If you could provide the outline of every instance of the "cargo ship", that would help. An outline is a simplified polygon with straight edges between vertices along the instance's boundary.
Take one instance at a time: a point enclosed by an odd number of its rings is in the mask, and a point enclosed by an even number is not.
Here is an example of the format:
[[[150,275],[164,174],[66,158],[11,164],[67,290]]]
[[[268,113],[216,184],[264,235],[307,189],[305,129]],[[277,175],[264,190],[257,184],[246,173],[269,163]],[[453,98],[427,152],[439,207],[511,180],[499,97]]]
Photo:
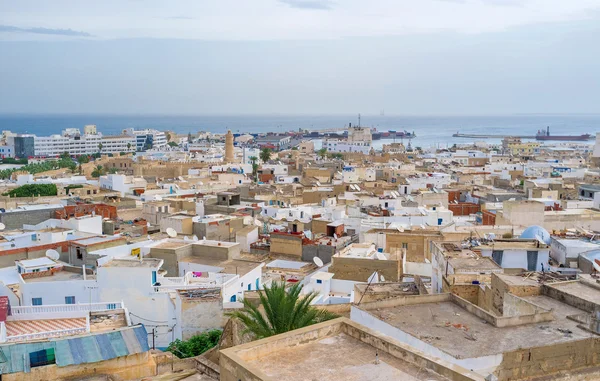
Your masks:
[[[550,135],[549,127],[545,130],[539,130],[536,135],[536,140],[543,141],[586,141],[592,139],[592,135],[588,134],[576,135]]]

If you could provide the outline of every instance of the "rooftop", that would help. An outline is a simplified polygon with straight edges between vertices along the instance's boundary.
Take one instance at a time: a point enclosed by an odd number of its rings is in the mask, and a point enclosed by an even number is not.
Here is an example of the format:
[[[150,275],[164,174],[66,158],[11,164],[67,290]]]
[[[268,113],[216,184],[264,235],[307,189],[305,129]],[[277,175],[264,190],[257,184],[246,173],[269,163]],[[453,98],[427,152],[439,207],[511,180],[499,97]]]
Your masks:
[[[152,268],[156,268],[160,266],[163,260],[154,258],[144,258],[141,261],[137,259],[112,259],[101,266],[102,267],[139,267]]]
[[[427,297],[417,296],[406,298],[423,298],[423,303],[401,305],[368,310],[370,314],[418,339],[422,340],[456,358],[468,358],[492,355],[524,348],[574,341],[595,336],[593,334],[578,328],[578,323],[567,318],[567,316],[585,314],[585,311],[575,308],[546,296],[545,295],[522,297],[526,300],[546,309],[553,309],[554,321],[498,328],[451,301],[433,302],[426,302]]]
[[[276,353],[249,362],[250,364],[258,367],[273,380],[302,380],[311,381],[315,380],[326,381],[340,380],[351,381],[426,380],[446,380],[448,379],[383,352],[378,353],[380,363],[375,365],[375,348],[344,333],[281,350]]]
[[[400,380],[406,381],[429,380],[434,381],[455,379],[468,380],[481,380],[473,372],[417,351],[394,340],[371,330],[346,318],[340,318],[223,350],[221,355],[225,361],[236,363],[233,369],[239,369],[259,380],[268,381],[272,380],[327,381],[377,381]]]
[[[496,240],[492,242],[485,244],[480,244],[477,249],[505,250],[527,250],[531,251],[548,249],[549,245],[542,244],[538,244],[538,241],[526,240],[519,241],[515,240],[508,241]]]

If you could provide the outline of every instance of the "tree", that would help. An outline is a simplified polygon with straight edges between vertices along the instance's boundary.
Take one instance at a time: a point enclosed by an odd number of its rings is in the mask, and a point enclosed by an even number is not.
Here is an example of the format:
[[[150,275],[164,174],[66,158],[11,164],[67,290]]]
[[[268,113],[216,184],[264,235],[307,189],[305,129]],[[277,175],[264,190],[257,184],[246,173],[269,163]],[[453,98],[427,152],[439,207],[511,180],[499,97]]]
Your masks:
[[[191,132],[189,132],[188,135],[188,142],[191,143],[192,143],[193,139]]]
[[[60,156],[61,159],[70,159],[70,155],[68,151],[64,151],[66,152],[63,152]]]
[[[21,197],[44,196],[57,196],[57,188],[55,184],[26,184],[3,194],[12,197]]]
[[[91,160],[90,159],[89,155],[83,154],[85,155],[80,155],[77,157],[77,161],[81,164],[87,163]]]
[[[260,153],[259,155],[261,160],[265,163],[269,161],[271,158],[271,156],[272,152],[270,148],[263,148]]]
[[[318,156],[319,156],[323,159],[324,159],[327,153],[327,148],[324,147],[320,149],[317,152]]]
[[[106,172],[106,170],[100,165],[99,165],[95,167],[95,168],[92,172],[91,176],[97,178],[105,174]]]
[[[98,145],[99,152],[101,152],[103,147],[103,145],[104,144],[100,143]]]
[[[335,318],[338,316],[331,312],[313,307],[310,303],[319,295],[315,291],[300,297],[303,286],[297,282],[287,290],[284,282],[273,282],[272,286],[259,291],[260,305],[256,306],[248,299],[243,300],[244,307],[240,310],[235,311],[228,314],[232,318],[240,320],[246,326],[245,333],[252,333],[259,339],[286,332]],[[260,306],[264,309],[262,313]]]
[[[189,339],[185,341],[178,339],[170,343],[166,349],[180,358],[186,358],[198,356],[217,345],[223,332],[219,330],[210,330],[210,331],[197,335],[193,336]]]
[[[131,143],[127,143],[127,148],[129,152],[131,149],[131,145],[132,147]]]
[[[258,164],[256,163],[258,159],[257,157],[253,156],[249,157],[249,158],[252,164],[252,174],[255,179],[257,174],[258,168]]]
[[[169,144],[168,145],[171,147],[176,147],[179,145],[175,142],[171,141],[167,143]]]
[[[114,167],[110,168],[109,167],[108,173],[110,174],[114,174],[118,173],[118,168]]]

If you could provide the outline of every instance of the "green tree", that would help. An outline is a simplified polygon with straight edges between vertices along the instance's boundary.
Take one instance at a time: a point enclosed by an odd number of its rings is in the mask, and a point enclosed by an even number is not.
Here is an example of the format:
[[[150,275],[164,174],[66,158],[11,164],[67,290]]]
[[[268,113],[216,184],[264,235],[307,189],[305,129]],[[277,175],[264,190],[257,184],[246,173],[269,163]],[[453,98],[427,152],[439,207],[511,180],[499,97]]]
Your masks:
[[[272,286],[259,291],[260,304],[256,306],[248,299],[243,300],[244,307],[240,310],[235,311],[228,314],[232,318],[240,320],[246,327],[245,332],[254,334],[259,339],[286,332],[335,318],[338,316],[325,310],[311,306],[311,302],[319,295],[315,291],[303,296],[300,295],[303,287],[300,283],[296,283],[287,290],[284,282],[273,282]]]
[[[178,144],[172,141],[168,142],[168,145],[171,147],[177,147],[178,145]]]
[[[26,184],[10,191],[4,194],[13,197],[21,197],[44,196],[57,196],[57,188],[55,184]]]
[[[87,163],[91,160],[90,159],[89,155],[83,154],[85,155],[80,155],[77,157],[77,161],[81,164]]]
[[[317,152],[318,156],[320,156],[323,160],[326,156],[327,152],[327,148],[324,147],[320,149]]]
[[[68,151],[64,151],[66,152],[63,152],[60,156],[61,159],[70,159],[70,155]]]
[[[254,156],[249,157],[249,158],[252,164],[252,174],[254,178],[256,178],[258,169],[258,165],[257,162],[258,158]]]
[[[103,145],[104,144],[100,143],[99,142],[98,147],[99,152],[101,152],[103,147]]]
[[[97,165],[92,172],[91,176],[95,178],[97,178],[105,174],[106,172],[106,170],[101,165]]]
[[[131,145],[132,147],[131,143],[127,143],[127,148],[129,152],[131,149]]]
[[[260,153],[259,155],[262,162],[267,163],[271,158],[271,156],[272,152],[270,148],[263,148]]]
[[[114,167],[110,168],[109,167],[108,173],[110,174],[114,174],[118,173],[118,168]]]
[[[196,335],[185,341],[178,339],[170,343],[166,350],[176,355],[177,357],[182,358],[194,357],[203,353],[217,345],[222,334],[221,330],[213,330],[197,335]]]

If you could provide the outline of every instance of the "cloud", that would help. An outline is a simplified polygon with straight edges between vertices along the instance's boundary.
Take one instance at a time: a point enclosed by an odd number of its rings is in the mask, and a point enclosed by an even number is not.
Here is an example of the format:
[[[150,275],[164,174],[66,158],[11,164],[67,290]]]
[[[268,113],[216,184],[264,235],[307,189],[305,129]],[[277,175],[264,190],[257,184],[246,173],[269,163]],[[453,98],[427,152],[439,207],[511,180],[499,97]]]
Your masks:
[[[285,4],[293,8],[305,9],[324,10],[329,10],[333,8],[334,2],[329,0],[279,0],[280,2]]]
[[[196,19],[194,17],[184,16],[172,16],[168,17],[164,17],[164,19],[171,20],[192,20]]]
[[[81,31],[77,31],[70,29],[55,29],[38,27],[30,28],[23,28],[12,26],[0,25],[0,32],[17,33],[28,33],[50,35],[72,36],[85,37],[91,37],[92,35],[86,32]]]

